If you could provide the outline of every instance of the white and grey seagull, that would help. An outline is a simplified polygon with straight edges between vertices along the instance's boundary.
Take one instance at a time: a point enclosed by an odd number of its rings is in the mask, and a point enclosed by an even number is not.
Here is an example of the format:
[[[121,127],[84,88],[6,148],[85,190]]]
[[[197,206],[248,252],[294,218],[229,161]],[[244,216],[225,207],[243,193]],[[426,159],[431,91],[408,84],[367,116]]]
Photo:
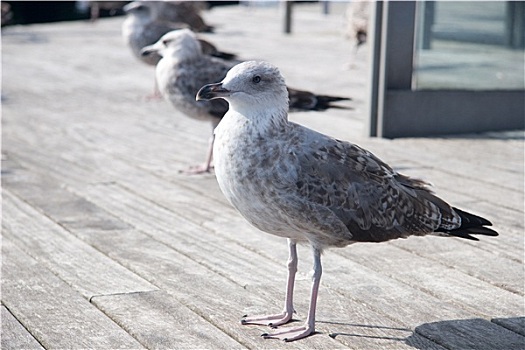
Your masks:
[[[305,324],[297,327],[286,327],[262,336],[290,341],[308,336],[315,331],[315,315],[318,290],[321,277],[321,254],[327,247],[342,247],[359,242],[384,242],[392,239],[431,234],[475,240],[474,234],[495,236],[499,234],[485,226],[491,226],[490,221],[451,206],[430,191],[425,182],[398,173],[370,152],[351,143],[335,139],[295,123],[288,121],[288,94],[284,79],[277,68],[269,63],[250,61],[233,67],[221,83],[205,85],[197,94],[197,100],[225,99],[229,104],[229,109],[215,130],[215,173],[221,190],[232,205],[252,224],[260,230],[288,239],[289,252],[287,288],[284,311],[276,315],[243,317],[242,323],[264,325],[275,327],[288,323],[294,311],[293,292],[297,263],[296,243],[308,243],[312,246],[314,261],[310,305]]]
[[[202,26],[193,24],[191,12],[192,5],[185,3],[171,3],[164,1],[134,1],[123,7],[127,17],[122,24],[122,34],[124,41],[130,48],[135,57],[146,64],[155,66],[162,57],[156,54],[143,55],[141,51],[144,47],[154,44],[165,34],[174,30],[187,29],[203,28]],[[205,40],[198,38],[203,54],[222,58],[226,60],[230,60],[235,58],[235,54],[220,51],[211,43]],[[171,13],[173,21],[166,20],[165,15]],[[158,95],[157,86],[155,85],[154,95]]]

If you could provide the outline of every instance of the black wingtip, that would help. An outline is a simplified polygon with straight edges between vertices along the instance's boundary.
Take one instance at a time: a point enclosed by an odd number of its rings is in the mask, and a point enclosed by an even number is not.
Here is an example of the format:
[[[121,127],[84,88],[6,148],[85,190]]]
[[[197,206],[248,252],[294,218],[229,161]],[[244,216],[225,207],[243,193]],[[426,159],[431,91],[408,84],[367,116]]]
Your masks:
[[[330,96],[324,95],[315,95],[316,99],[316,103],[312,110],[321,111],[323,111],[331,108],[338,109],[351,109],[348,107],[335,105],[331,104],[334,102],[345,101],[350,101],[353,99],[349,97]]]
[[[311,92],[307,91],[288,88],[289,98],[289,106],[291,111],[324,111],[330,108],[349,109],[349,107],[334,105],[331,103],[334,102],[349,100],[353,100],[349,97],[345,97],[324,95],[317,95]]]
[[[488,220],[482,217],[469,213],[457,208],[453,207],[452,209],[461,217],[462,223],[462,228],[474,227],[483,226],[492,226],[492,223]]]
[[[451,236],[453,236],[466,239],[478,241],[479,239],[470,235],[498,236],[500,234],[494,230],[483,226],[492,226],[492,223],[488,220],[479,216],[466,212],[457,208],[452,209],[460,216],[461,220],[461,225],[459,228],[446,232]]]
[[[476,228],[471,228],[463,230],[459,229],[460,230],[454,230],[447,233],[451,236],[472,240],[476,241],[480,240],[476,237],[470,235],[476,235],[493,236],[491,237],[499,236],[499,233],[489,228],[483,227],[478,227]]]

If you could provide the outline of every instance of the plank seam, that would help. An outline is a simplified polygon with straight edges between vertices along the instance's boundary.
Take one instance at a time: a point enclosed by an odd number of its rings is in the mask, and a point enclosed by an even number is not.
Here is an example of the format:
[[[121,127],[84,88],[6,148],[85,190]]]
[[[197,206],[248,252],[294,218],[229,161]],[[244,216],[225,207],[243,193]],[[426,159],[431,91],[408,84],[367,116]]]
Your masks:
[[[15,319],[27,332],[43,349],[45,349],[44,345],[41,342],[26,326],[25,324],[21,322],[21,320],[17,317],[15,313],[12,312],[8,305],[7,306],[3,300],[2,301],[1,305],[3,305],[6,309]]]

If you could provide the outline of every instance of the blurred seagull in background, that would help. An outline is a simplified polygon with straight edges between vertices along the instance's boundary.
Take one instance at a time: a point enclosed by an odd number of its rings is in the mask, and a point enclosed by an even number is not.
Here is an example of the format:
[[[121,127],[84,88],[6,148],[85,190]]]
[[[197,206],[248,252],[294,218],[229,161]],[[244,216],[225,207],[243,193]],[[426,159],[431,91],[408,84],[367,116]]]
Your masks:
[[[165,34],[174,30],[203,28],[203,25],[191,25],[191,15],[181,15],[178,9],[183,6],[162,1],[135,1],[128,4],[124,8],[126,18],[122,25],[122,35],[126,44],[130,47],[135,57],[149,65],[155,66],[159,61],[161,57],[155,54],[145,55],[140,54],[143,48],[156,42]],[[236,58],[234,54],[219,51],[214,45],[204,40],[199,39],[204,54],[220,57],[226,59],[231,59]],[[184,14],[189,13],[192,6],[188,4],[182,8],[185,9]],[[158,95],[158,91],[156,85],[154,95]],[[164,18],[169,17],[173,19],[169,21]]]

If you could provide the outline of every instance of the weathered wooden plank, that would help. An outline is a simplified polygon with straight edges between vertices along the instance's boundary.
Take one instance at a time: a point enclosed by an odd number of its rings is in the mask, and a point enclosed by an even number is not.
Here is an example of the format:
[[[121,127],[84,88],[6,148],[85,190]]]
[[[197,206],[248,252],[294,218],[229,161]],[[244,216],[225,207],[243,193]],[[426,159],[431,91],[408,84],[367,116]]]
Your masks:
[[[523,296],[524,294],[524,280],[523,263],[484,249],[479,249],[477,246],[485,245],[487,240],[490,240],[494,238],[485,238],[470,247],[458,243],[456,239],[438,239],[430,238],[423,245],[420,240],[412,239],[391,242],[394,246],[451,268],[457,269],[477,278],[493,285]]]
[[[4,189],[2,206],[3,222],[3,235],[17,244],[29,255],[33,257],[70,284],[89,300],[93,295],[122,293],[157,290],[157,288],[142,278],[134,274],[84,242],[75,237],[39,212],[8,192]],[[105,234],[112,234],[106,230]]]
[[[246,348],[221,331],[163,291],[148,292],[93,297],[93,303],[107,315],[127,331],[142,344],[148,348],[165,349],[237,349]]]
[[[523,336],[525,336],[525,317],[511,317],[509,318],[495,318],[491,320],[492,322],[497,324],[510,330]]]
[[[467,319],[444,321],[425,324],[415,328],[417,333],[449,349],[471,349],[482,350],[505,349],[523,349],[525,345],[525,337],[483,319],[475,318],[477,319]]]
[[[372,269],[383,273],[416,288],[429,293],[437,297],[441,300],[450,302],[471,311],[475,314],[488,317],[498,315],[503,317],[510,316],[521,316],[523,301],[522,296],[492,285],[463,273],[453,268],[447,267],[425,258],[410,253],[388,244],[378,248],[364,245],[356,245],[350,249],[337,250],[336,254],[344,256],[350,255],[362,264]],[[505,274],[506,265],[499,266],[501,274]],[[425,237],[426,240],[441,239],[438,237]]]
[[[11,313],[3,304],[1,307],[1,349],[13,349],[42,350],[44,349],[32,335],[28,331]]]
[[[102,183],[119,182],[131,188],[138,189],[142,192],[150,194],[149,198],[160,203],[165,206],[178,209],[190,216],[206,216],[211,208],[195,199],[196,194],[184,188],[179,181],[176,185],[134,165],[100,152],[94,152],[87,150],[75,152],[69,159],[61,157],[56,161],[50,162],[46,152],[40,149],[34,149],[21,142],[14,142],[14,147],[9,150],[7,156],[16,158],[16,161],[26,168],[32,171],[36,169],[39,173],[48,172],[65,184],[75,187],[82,187],[89,183]],[[218,189],[214,178],[209,177],[192,180],[201,182],[203,187],[211,185]],[[97,157],[96,166],[93,165],[93,157]]]
[[[29,204],[43,212],[55,222],[65,227],[77,227],[99,229],[104,230],[123,229],[130,228],[126,224],[117,218],[102,210],[93,204],[81,197],[77,196],[70,191],[58,180],[46,173],[38,173],[24,168],[11,157],[8,157],[2,161],[2,186],[15,194]]]
[[[429,166],[445,169],[450,172],[458,175],[475,178],[479,174],[485,181],[493,176],[489,174],[464,171],[473,166],[475,170],[478,166],[499,173],[522,173],[523,151],[519,146],[524,138],[513,138],[492,139],[488,133],[478,134],[473,138],[463,134],[459,137],[441,138],[404,138],[387,141],[391,146],[387,148],[381,147],[381,151],[388,155],[397,156],[401,155]],[[379,145],[383,142],[378,140]]]
[[[38,341],[45,348],[53,348],[76,349],[80,348],[119,349],[138,349],[144,347],[123,330],[63,281],[21,250],[8,238],[4,236],[2,244],[2,301],[19,321]]]
[[[209,124],[190,120],[184,117],[178,117],[175,130],[172,118],[168,122],[160,116],[154,123],[147,123],[142,117],[124,128],[121,123],[112,123],[105,125],[95,124],[88,127],[81,125],[71,126],[66,130],[67,136],[85,148],[95,149],[99,152],[103,152],[155,174],[170,177],[189,167],[204,160],[206,150],[208,146],[208,138],[212,135],[212,130]],[[152,135],[156,135],[153,147],[143,147],[143,139],[136,135]],[[184,149],[184,152],[174,152],[175,149]],[[161,110],[165,115],[167,111]],[[144,106],[136,106],[140,108]]]
[[[274,348],[277,343],[266,341],[259,336],[264,331],[268,331],[267,327],[247,327],[240,325],[239,320],[248,305],[268,306],[276,310],[281,309],[281,302],[269,301],[261,295],[245,288],[223,276],[210,270],[191,257],[181,254],[170,247],[138,231],[123,230],[125,231],[115,231],[113,235],[106,235],[98,231],[94,231],[85,237],[90,239],[92,244],[102,251],[111,251],[112,257],[138,274],[143,276],[198,315],[244,346],[252,348]],[[346,347],[332,338],[320,334],[307,338],[304,342],[288,343],[278,343],[279,347],[292,349],[305,348],[334,348],[338,349]]]

